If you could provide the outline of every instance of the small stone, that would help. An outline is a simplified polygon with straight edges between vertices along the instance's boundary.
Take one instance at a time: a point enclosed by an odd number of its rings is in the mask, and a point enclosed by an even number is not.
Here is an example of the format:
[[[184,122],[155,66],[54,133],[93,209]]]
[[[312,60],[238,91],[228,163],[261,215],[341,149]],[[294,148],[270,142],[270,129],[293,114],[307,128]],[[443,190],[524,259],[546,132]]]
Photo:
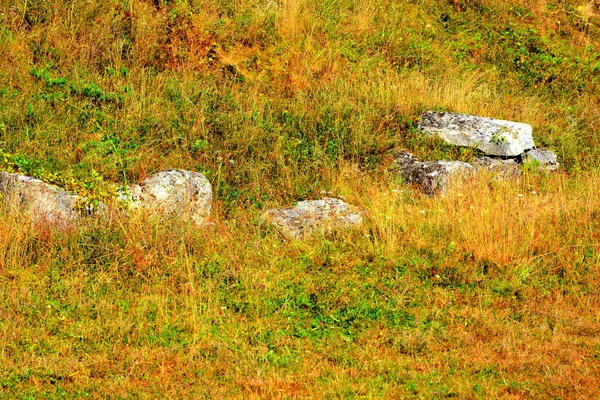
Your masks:
[[[474,147],[489,155],[515,157],[520,155],[524,152],[535,147],[532,132],[532,127],[527,124],[457,113],[429,111],[422,116],[418,126],[419,130],[428,135],[437,135],[450,144],[466,147]]]
[[[271,209],[265,212],[263,216],[264,219],[280,228],[283,233],[291,237],[300,237],[318,230],[330,230],[358,225],[363,222],[363,212],[356,207],[348,204],[339,199],[333,198],[326,198],[319,200],[310,200],[298,202],[296,206],[287,208]]]
[[[427,162],[420,161],[411,154],[405,151],[402,151],[396,154],[395,163],[398,170],[402,177],[410,183],[420,185],[425,193],[431,196],[438,194],[444,194],[453,180],[465,178],[473,175],[475,171],[474,167],[468,163],[457,161],[447,161],[443,160]]]

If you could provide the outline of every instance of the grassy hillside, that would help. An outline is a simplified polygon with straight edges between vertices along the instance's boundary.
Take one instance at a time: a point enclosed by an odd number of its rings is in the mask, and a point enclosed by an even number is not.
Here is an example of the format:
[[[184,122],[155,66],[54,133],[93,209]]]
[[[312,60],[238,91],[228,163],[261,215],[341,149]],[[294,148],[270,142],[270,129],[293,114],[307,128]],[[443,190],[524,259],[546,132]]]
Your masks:
[[[143,215],[92,222],[66,232],[35,225],[5,207],[0,215],[0,395],[8,398],[139,397],[282,398],[412,397],[511,398],[596,398],[600,393],[599,237],[600,141],[600,12],[598,2],[561,1],[441,0],[124,1],[0,0],[0,168],[29,174],[91,197],[108,200],[115,184],[136,182],[163,168],[182,168],[204,172],[216,191],[212,225],[202,230],[179,221],[149,221]],[[423,159],[474,157],[474,150],[457,150],[420,137],[414,129],[419,115],[429,109],[463,112],[530,123],[537,145],[555,150],[564,169],[554,176],[527,169],[519,182],[498,182],[485,175],[432,200],[405,184],[391,171],[391,149],[407,148]],[[258,218],[264,209],[322,196],[329,191],[368,211],[367,223],[358,230],[288,242]]]

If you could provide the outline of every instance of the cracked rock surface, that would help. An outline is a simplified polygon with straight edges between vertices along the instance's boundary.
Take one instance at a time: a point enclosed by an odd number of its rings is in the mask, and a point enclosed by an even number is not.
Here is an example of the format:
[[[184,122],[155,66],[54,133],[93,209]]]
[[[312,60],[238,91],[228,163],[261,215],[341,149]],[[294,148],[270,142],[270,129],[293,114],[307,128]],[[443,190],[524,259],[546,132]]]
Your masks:
[[[106,206],[101,202],[93,206],[84,198],[70,193],[53,185],[28,176],[1,171],[0,176],[0,192],[7,203],[12,207],[27,214],[36,222],[45,222],[65,226],[74,225],[79,218],[100,213],[106,211]]]
[[[263,217],[265,220],[275,225],[286,235],[292,237],[300,237],[318,230],[330,230],[359,225],[363,222],[363,212],[356,207],[348,204],[339,199],[333,198],[326,198],[318,200],[310,200],[298,202],[296,206],[292,207],[273,209],[266,211]]]
[[[504,179],[518,179],[521,175],[520,164],[514,159],[504,159],[488,157],[482,157],[480,158],[476,158],[473,162],[474,167],[480,170],[485,170],[491,173],[495,178]]]
[[[410,183],[420,185],[425,193],[429,195],[443,194],[448,188],[454,180],[461,179],[472,176],[476,170],[473,166],[467,163],[459,161],[447,161],[443,160],[433,161],[420,161],[407,151],[402,151],[396,154],[395,161],[396,167],[403,178]]]
[[[184,170],[166,170],[158,173],[145,180],[140,185],[132,185],[120,192],[119,199],[125,202],[131,208],[142,208],[164,215],[175,215],[190,219],[200,225],[205,223],[210,214],[212,202],[212,187],[210,183],[201,173]]]
[[[557,155],[553,152],[549,150],[543,149],[532,149],[526,153],[524,158],[530,160],[536,161],[541,169],[548,171],[554,171],[558,170],[559,166],[558,159]]]
[[[474,147],[489,155],[495,156],[514,157],[519,156],[526,151],[535,147],[532,132],[532,127],[527,124],[465,114],[446,112],[429,111],[422,115],[418,129],[428,135],[437,135],[450,144],[466,147]]]

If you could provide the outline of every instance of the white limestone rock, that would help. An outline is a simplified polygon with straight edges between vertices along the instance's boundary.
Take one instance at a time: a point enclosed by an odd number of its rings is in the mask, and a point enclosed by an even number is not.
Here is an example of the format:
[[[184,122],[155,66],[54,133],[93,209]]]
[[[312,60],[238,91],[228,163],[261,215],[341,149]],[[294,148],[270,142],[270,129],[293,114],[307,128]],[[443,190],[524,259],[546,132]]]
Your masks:
[[[519,156],[526,151],[535,147],[532,132],[532,127],[527,124],[457,113],[428,111],[422,116],[418,126],[419,130],[428,135],[437,135],[450,144],[466,147],[474,147],[482,151],[487,155],[513,157]]]
[[[548,171],[554,171],[558,170],[559,166],[558,159],[557,155],[553,152],[549,150],[543,149],[533,149],[528,151],[525,155],[525,160],[529,160],[538,163],[540,169]]]
[[[139,185],[133,185],[119,191],[119,199],[131,208],[141,208],[158,214],[188,218],[200,225],[205,223],[210,214],[212,202],[212,187],[210,183],[201,173],[183,170],[166,170],[158,173],[145,180]]]
[[[473,176],[476,170],[473,166],[467,163],[459,161],[448,161],[442,160],[427,162],[420,161],[410,153],[402,150],[395,155],[395,165],[401,176],[409,183],[420,185],[426,194],[431,196],[445,193],[453,181],[462,179]]]
[[[57,187],[28,176],[2,171],[0,175],[0,193],[8,205],[28,215],[36,222],[44,222],[56,225],[67,226],[75,225],[80,218],[105,212],[107,209],[106,205],[100,202],[91,202],[84,198],[67,192]]]
[[[277,226],[285,235],[296,238],[313,232],[316,230],[330,230],[359,225],[363,222],[363,211],[336,198],[325,198],[320,200],[310,200],[298,202],[296,206],[287,208],[271,209],[265,212],[263,218],[267,221]]]

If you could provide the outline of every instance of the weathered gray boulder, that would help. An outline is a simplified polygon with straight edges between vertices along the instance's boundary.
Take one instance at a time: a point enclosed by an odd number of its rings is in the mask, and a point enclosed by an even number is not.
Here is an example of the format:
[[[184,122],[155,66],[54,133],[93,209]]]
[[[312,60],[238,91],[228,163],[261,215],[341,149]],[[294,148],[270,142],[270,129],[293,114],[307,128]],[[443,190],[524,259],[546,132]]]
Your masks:
[[[553,152],[549,150],[543,149],[530,149],[525,155],[524,159],[532,161],[538,163],[540,168],[544,170],[551,171],[558,170],[559,166],[558,159],[557,155]]]
[[[155,174],[138,185],[132,185],[125,189],[120,190],[118,198],[131,208],[140,208],[163,215],[178,216],[189,219],[200,225],[205,223],[210,214],[212,199],[212,187],[210,183],[201,173],[183,170],[166,170]]]
[[[476,158],[473,162],[474,167],[479,170],[485,170],[491,173],[495,178],[511,180],[520,178],[521,174],[520,164],[514,159],[506,159],[487,157]]]
[[[459,146],[474,147],[489,155],[513,157],[518,156],[530,149],[534,148],[534,143],[531,126],[527,124],[470,115],[445,112],[429,111],[422,116],[418,126],[419,130],[429,135],[437,135],[449,143]]]
[[[272,209],[268,210],[263,216],[265,220],[277,226],[286,235],[292,237],[299,237],[313,232],[316,230],[329,230],[358,225],[363,222],[363,212],[356,207],[348,204],[336,198],[325,198],[320,200],[310,200],[298,202],[295,207]]]
[[[476,171],[474,167],[468,163],[457,161],[447,161],[443,160],[427,162],[420,161],[411,154],[405,151],[400,151],[395,156],[395,165],[400,174],[407,182],[420,185],[425,193],[431,196],[437,194],[443,194],[448,188],[454,180],[461,179],[472,176]]]
[[[31,177],[2,171],[0,175],[0,192],[4,200],[11,206],[28,215],[36,222],[46,222],[66,226],[75,224],[80,217],[89,216],[106,211],[106,206],[100,202],[90,202],[86,199],[69,193],[62,189]]]

